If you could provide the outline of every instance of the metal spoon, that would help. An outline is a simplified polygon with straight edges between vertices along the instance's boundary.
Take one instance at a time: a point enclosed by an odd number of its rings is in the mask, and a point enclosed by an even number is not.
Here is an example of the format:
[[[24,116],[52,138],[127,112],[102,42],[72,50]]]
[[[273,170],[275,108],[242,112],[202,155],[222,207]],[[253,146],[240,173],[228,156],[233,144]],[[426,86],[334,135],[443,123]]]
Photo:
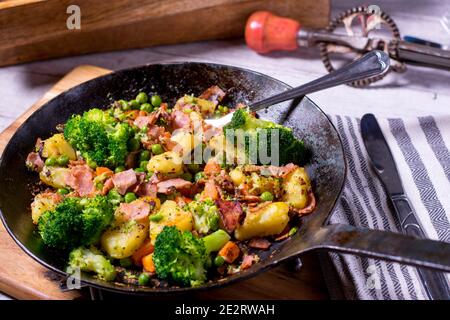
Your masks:
[[[291,89],[270,97],[253,103],[247,106],[250,111],[257,111],[278,103],[288,100],[301,97],[307,94],[311,93],[350,82],[366,78],[385,73],[388,69],[390,64],[390,59],[388,55],[382,51],[375,50],[368,53],[351,63],[335,71],[301,86]],[[230,113],[223,117],[218,119],[207,119],[205,122],[215,127],[222,127],[231,121],[233,113]]]

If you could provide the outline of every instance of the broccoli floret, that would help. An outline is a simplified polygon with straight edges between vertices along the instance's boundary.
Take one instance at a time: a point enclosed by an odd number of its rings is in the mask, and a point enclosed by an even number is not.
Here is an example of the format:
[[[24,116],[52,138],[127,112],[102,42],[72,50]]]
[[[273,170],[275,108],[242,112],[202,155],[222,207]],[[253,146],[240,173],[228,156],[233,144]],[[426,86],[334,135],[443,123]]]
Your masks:
[[[207,266],[210,265],[209,256],[206,251],[204,243],[201,239],[195,237],[191,232],[187,231],[181,232],[175,226],[167,227],[166,225],[161,233],[157,236],[153,256],[153,260],[157,274],[160,278],[170,280],[185,286],[197,286],[202,284],[206,281]]]
[[[279,165],[284,165],[291,162],[301,165],[307,161],[308,153],[303,142],[295,138],[292,129],[286,127],[269,121],[258,119],[245,109],[239,109],[234,112],[231,122],[224,127],[224,133],[227,137],[227,130],[243,130],[232,132],[235,139],[234,144],[239,139],[235,138],[241,134],[245,134],[242,140],[244,143],[243,147],[247,161],[256,160],[257,165],[261,163],[259,156],[261,153],[259,148],[266,148],[265,156],[271,157],[271,147],[272,143],[278,143],[279,157]],[[279,136],[279,142],[271,141],[272,134]],[[255,149],[252,145],[257,147]]]
[[[92,109],[81,115],[73,115],[66,124],[64,130],[64,136],[69,143],[79,151],[86,160],[100,166],[105,166],[113,168],[124,164],[127,154],[127,144],[132,135],[132,129],[127,123],[116,123],[114,118],[107,112],[97,109]]]
[[[90,245],[98,242],[101,232],[113,221],[114,211],[113,206],[105,196],[97,196],[96,197],[83,199],[75,198],[66,198],[53,210],[45,212],[38,220],[38,228],[41,236],[45,244],[52,247],[65,250],[84,245]]]
[[[69,264],[67,270],[68,274],[72,274],[78,269],[85,272],[92,272],[96,273],[98,278],[102,280],[109,281],[114,280],[116,276],[116,272],[114,267],[109,260],[105,258],[103,254],[97,249],[94,246],[89,249],[82,247],[72,250],[69,256]]]
[[[206,234],[212,231],[216,231],[219,226],[219,219],[220,221],[219,211],[213,200],[207,199],[203,201],[193,201],[188,204],[186,209],[193,214],[194,222],[194,226],[197,231],[202,234]]]

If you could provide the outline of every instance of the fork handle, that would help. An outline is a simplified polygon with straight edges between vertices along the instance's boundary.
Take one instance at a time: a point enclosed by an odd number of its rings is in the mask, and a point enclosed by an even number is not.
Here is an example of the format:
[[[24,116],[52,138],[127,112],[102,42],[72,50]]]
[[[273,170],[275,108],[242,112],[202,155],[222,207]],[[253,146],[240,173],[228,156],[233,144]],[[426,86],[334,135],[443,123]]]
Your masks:
[[[345,66],[320,78],[300,86],[251,104],[249,107],[251,111],[257,111],[278,103],[300,97],[315,92],[332,87],[362,79],[375,76],[384,73],[388,70],[390,63],[390,59],[388,55],[382,51],[375,50],[366,54],[360,58]]]

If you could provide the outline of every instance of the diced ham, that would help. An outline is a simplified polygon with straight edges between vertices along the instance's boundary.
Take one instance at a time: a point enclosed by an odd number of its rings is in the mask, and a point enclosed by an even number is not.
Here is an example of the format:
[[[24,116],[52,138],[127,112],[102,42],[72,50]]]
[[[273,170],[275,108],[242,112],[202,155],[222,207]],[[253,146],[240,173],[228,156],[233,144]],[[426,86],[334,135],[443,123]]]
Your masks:
[[[114,185],[117,189],[118,192],[122,195],[124,195],[129,187],[133,186],[137,183],[137,179],[136,174],[133,169],[130,169],[125,171],[117,173],[113,176],[113,181]]]
[[[220,87],[216,86],[211,86],[211,87],[204,91],[199,97],[199,98],[208,100],[213,102],[217,105],[225,96],[225,93]]]
[[[126,158],[125,163],[125,167],[127,168],[131,168],[135,167],[137,155],[139,154],[139,151],[131,151],[133,152],[129,152]]]
[[[255,256],[251,254],[245,254],[243,257],[242,264],[241,262],[240,268],[241,270],[245,270],[250,268],[252,266],[255,259]]]
[[[246,172],[257,172],[264,176],[271,176],[275,177],[284,178],[291,172],[295,170],[298,166],[294,165],[293,163],[289,163],[289,164],[280,167],[276,166],[266,166],[248,165],[243,167],[243,171]]]
[[[119,211],[124,214],[124,218],[127,220],[141,220],[145,218],[149,215],[151,207],[150,204],[142,200],[138,199],[129,203],[121,203],[119,207]]]
[[[221,223],[226,231],[230,233],[234,231],[243,218],[244,214],[240,203],[236,201],[216,200],[216,204],[219,209],[221,219]]]
[[[71,167],[69,173],[66,178],[66,184],[75,190],[82,197],[92,194],[95,190],[93,181],[94,177],[94,172],[89,166],[85,165],[77,165]]]
[[[113,189],[114,187],[113,179],[111,178],[110,178],[106,180],[103,186],[101,193],[102,195],[106,195],[109,191]]]
[[[157,192],[157,188],[156,184],[153,184],[149,182],[144,182],[139,185],[136,190],[136,194],[141,197],[148,196],[152,197],[156,197]]]
[[[41,172],[44,166],[44,162],[40,156],[39,153],[35,152],[32,152],[28,154],[26,161],[26,166],[32,170],[37,172]]]
[[[156,113],[148,116],[139,116],[134,120],[133,124],[139,128],[141,129],[152,124],[156,121]]]
[[[178,110],[174,110],[171,114],[171,125],[173,130],[184,128],[189,128],[191,125],[191,120],[189,116],[189,115],[182,111]]]
[[[267,239],[261,238],[252,238],[249,243],[249,247],[257,249],[266,250],[270,247],[271,243]]]
[[[174,178],[176,179],[171,179],[159,182],[157,185],[157,192],[167,194],[171,193],[176,190],[191,187],[192,183],[183,179],[179,178]]]

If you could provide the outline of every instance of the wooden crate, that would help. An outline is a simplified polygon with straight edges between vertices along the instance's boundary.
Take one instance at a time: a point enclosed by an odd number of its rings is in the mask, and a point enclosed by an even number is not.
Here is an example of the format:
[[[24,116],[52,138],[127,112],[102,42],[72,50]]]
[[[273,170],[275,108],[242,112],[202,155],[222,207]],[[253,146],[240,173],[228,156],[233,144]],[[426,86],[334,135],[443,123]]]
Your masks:
[[[79,0],[74,3],[79,6],[81,14],[81,28],[69,30],[67,24],[68,17],[67,8],[75,2],[68,0],[0,0],[0,66],[15,64],[31,61],[72,55],[132,48],[140,48],[154,45],[169,44],[212,39],[220,39],[243,36],[245,21],[251,13],[258,10],[269,10],[277,14],[297,19],[306,27],[325,27],[329,21],[330,7],[330,0],[151,0]]]

